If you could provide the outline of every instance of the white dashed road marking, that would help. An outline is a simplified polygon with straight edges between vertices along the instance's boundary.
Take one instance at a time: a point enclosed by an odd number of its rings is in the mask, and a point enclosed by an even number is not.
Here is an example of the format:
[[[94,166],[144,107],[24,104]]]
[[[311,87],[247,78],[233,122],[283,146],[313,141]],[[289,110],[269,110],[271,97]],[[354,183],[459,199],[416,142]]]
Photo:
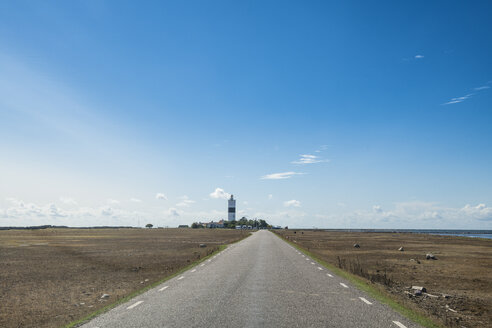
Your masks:
[[[143,304],[143,301],[139,301],[135,303],[134,304],[127,307],[127,309],[131,309],[141,304],[142,302]]]
[[[332,275],[328,273],[327,272],[327,276],[332,277],[334,276]]]
[[[407,327],[398,321],[393,321],[394,324],[401,328],[407,328]]]
[[[177,279],[178,280],[184,279],[184,276],[182,276]]]
[[[168,288],[170,286],[165,286],[160,289],[158,290],[161,291],[162,291]]]
[[[346,284],[342,283],[339,284],[345,288],[349,288],[348,287]]]
[[[316,264],[314,263],[316,262],[311,262],[312,265]]]
[[[371,305],[373,304],[366,299],[362,297],[359,297],[362,301],[369,305]]]
[[[199,266],[202,267],[205,265],[205,264],[204,263]]]
[[[194,270],[191,270],[191,273],[196,272],[196,269],[192,269]]]

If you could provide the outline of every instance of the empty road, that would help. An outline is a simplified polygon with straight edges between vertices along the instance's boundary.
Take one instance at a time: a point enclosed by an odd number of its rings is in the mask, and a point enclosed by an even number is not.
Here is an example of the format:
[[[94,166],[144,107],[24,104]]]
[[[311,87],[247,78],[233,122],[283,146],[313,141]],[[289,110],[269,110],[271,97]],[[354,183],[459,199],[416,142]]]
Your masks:
[[[363,292],[356,289],[348,282],[332,273],[295,249],[269,231],[260,231],[238,243],[230,246],[219,254],[188,271],[86,323],[83,328],[124,327],[349,327],[401,328],[420,327],[397,313],[388,307],[379,303]]]

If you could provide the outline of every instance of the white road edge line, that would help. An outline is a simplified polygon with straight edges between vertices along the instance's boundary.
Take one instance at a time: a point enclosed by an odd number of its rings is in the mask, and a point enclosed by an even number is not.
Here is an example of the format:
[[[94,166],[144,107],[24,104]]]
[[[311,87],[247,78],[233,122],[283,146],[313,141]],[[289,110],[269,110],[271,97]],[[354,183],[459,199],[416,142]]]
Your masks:
[[[349,288],[348,287],[346,284],[342,283],[339,284],[345,288]]]
[[[369,305],[372,305],[372,303],[366,299],[362,297],[359,297],[362,301]]]
[[[328,273],[327,272],[327,276],[332,277],[334,276],[332,275]]]
[[[407,327],[398,321],[393,321],[394,324],[401,328],[407,328]]]
[[[161,291],[162,291],[168,288],[170,286],[165,286],[160,289],[158,290]]]
[[[180,276],[177,280],[185,279],[184,278],[184,276]]]
[[[134,304],[127,307],[127,309],[131,309],[141,304],[142,302],[143,304],[143,301],[139,301],[135,303]]]
[[[318,267],[318,268],[321,272],[323,269],[324,268]]]

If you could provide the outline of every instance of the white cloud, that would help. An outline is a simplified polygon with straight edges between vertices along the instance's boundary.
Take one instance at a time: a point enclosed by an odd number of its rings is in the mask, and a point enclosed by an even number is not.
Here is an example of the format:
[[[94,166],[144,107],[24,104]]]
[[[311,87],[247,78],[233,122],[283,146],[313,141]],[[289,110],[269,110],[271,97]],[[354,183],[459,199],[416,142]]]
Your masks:
[[[129,200],[132,202],[138,203],[142,202],[140,199],[132,198]]]
[[[59,198],[61,202],[67,205],[77,205],[77,203],[73,198],[65,197],[61,197]]]
[[[113,209],[110,207],[104,207],[100,209],[100,213],[105,216],[112,216],[114,213]]]
[[[329,160],[324,159],[320,159],[319,156],[308,154],[301,154],[299,159],[296,161],[291,162],[291,163],[296,164],[312,164],[325,162],[329,162]]]
[[[483,204],[479,204],[476,206],[472,206],[468,204],[463,207],[460,211],[462,213],[466,216],[468,216],[478,220],[492,220],[492,208],[488,207],[485,204],[481,203]]]
[[[230,194],[225,192],[222,188],[216,188],[215,191],[209,194],[210,197],[216,199],[228,199],[230,196]]]
[[[288,200],[290,201],[286,201],[283,203],[285,207],[300,207],[301,205],[300,201],[294,200]]]
[[[382,206],[376,205],[374,205],[373,208],[373,212],[376,213],[382,213],[383,211],[384,210],[380,207]]]
[[[479,91],[488,89],[491,87],[489,86],[488,86],[484,85],[486,86],[482,86],[480,87],[474,88],[475,91]]]
[[[181,207],[190,207],[191,205],[191,204],[195,203],[195,201],[188,198],[189,197],[185,195],[180,198],[181,200],[180,202],[176,204],[176,206]]]
[[[422,59],[425,57],[422,55],[417,54],[419,55],[415,55],[415,59]]]
[[[167,214],[171,216],[178,217],[180,216],[180,211],[179,213],[178,209],[174,208],[169,208],[167,212]]]
[[[292,172],[282,172],[280,173],[275,173],[262,176],[260,179],[273,180],[286,179],[290,178],[295,175],[302,175],[306,173]]]
[[[117,200],[113,199],[108,199],[107,202],[109,204],[115,205],[121,203]]]
[[[273,199],[273,195],[271,194],[269,194],[268,197],[269,200]]]
[[[162,193],[157,193],[155,197],[157,199],[166,200],[168,199],[166,195]]]

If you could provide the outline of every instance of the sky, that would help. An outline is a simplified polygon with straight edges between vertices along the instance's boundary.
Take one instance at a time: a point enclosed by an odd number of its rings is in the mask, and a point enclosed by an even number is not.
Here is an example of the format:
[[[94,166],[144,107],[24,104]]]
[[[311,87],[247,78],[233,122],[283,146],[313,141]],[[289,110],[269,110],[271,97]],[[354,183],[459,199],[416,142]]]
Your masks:
[[[239,217],[266,219],[270,224],[301,228],[492,229],[492,3],[488,1],[153,1],[15,1],[0,1],[0,227],[50,224],[76,226],[113,225],[143,226],[148,223],[161,227],[227,218],[227,197],[235,195]]]

